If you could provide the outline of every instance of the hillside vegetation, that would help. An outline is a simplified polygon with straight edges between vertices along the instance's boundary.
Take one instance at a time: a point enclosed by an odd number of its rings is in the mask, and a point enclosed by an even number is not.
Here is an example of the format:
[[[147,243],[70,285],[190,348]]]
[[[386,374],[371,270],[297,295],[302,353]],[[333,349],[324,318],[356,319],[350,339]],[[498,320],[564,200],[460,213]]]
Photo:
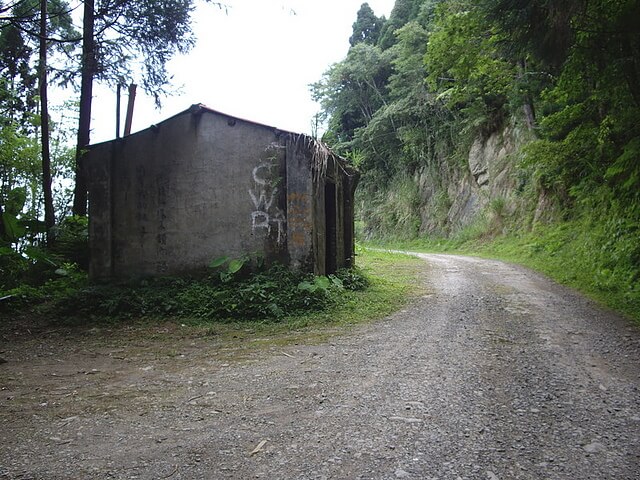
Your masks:
[[[640,319],[640,32],[636,23],[640,15],[640,1],[613,0],[550,2],[543,0],[397,0],[389,19],[378,18],[366,2],[358,11],[346,59],[331,66],[313,88],[314,96],[321,102],[328,129],[323,139],[356,164],[364,175],[358,192],[359,231],[362,239],[391,242],[411,242],[426,247],[455,246],[474,253],[482,251],[528,263]]]

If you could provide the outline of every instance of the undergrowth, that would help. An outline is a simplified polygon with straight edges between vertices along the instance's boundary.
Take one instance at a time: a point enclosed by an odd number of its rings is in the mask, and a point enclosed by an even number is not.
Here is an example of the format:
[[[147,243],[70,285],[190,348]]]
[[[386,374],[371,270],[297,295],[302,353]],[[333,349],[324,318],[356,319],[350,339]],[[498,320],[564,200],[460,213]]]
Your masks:
[[[387,255],[359,248],[358,267],[338,271],[335,275],[317,276],[291,271],[282,265],[274,265],[257,273],[228,277],[217,271],[205,277],[188,278],[184,277],[158,278],[119,284],[90,284],[82,273],[71,269],[68,275],[51,281],[40,287],[24,287],[10,291],[11,298],[1,304],[4,313],[29,313],[48,318],[52,323],[69,324],[93,324],[100,323],[176,321],[192,325],[207,325],[229,323],[278,323],[286,325],[286,329],[301,328],[316,324],[334,324],[353,323],[386,315],[403,304],[414,289],[414,280],[418,267],[415,259]]]
[[[246,276],[222,279],[218,272],[202,277],[175,277],[151,278],[139,281],[116,284],[91,284],[78,278],[49,282],[41,288],[24,288],[16,292],[12,304],[40,302],[39,310],[44,313],[67,319],[108,318],[112,320],[147,317],[162,318],[187,318],[228,320],[239,319],[273,319],[281,316],[326,308],[338,299],[342,291],[366,288],[368,281],[357,269],[341,271],[328,277],[316,277],[291,271],[280,265],[275,265],[266,270]]]

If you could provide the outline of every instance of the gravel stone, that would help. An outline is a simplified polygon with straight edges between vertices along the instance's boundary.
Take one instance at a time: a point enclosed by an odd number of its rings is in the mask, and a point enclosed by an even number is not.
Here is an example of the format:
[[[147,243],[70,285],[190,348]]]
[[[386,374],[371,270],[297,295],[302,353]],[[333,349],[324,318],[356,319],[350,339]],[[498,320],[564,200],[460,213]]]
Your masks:
[[[10,360],[0,366],[0,479],[246,479],[251,478],[308,479],[537,479],[628,480],[640,478],[640,331],[633,323],[527,269],[495,261],[444,255],[420,255],[425,261],[424,283],[429,294],[382,321],[337,333],[329,342],[260,349],[231,361],[212,339],[175,339],[172,357],[155,358],[136,342],[109,348],[94,343],[100,332],[93,333],[91,347],[54,337],[2,345],[3,358]]]

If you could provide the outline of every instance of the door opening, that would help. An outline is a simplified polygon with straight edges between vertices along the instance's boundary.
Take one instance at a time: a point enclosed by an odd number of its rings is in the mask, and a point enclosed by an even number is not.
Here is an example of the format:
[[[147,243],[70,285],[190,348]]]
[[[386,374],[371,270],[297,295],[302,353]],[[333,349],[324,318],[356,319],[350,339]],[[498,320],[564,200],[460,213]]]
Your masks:
[[[337,216],[336,187],[334,183],[327,181],[325,185],[325,270],[325,274],[331,274],[336,272],[337,268]]]

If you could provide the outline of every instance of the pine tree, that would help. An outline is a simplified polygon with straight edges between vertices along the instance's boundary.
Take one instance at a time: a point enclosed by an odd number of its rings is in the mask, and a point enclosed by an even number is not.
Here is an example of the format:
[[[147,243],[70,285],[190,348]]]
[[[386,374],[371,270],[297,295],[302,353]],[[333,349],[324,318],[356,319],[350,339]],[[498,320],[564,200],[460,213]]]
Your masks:
[[[357,13],[357,18],[353,25],[353,33],[349,40],[351,47],[355,46],[358,43],[364,43],[374,45],[377,43],[382,27],[385,21],[384,17],[378,18],[367,2],[363,3]]]

